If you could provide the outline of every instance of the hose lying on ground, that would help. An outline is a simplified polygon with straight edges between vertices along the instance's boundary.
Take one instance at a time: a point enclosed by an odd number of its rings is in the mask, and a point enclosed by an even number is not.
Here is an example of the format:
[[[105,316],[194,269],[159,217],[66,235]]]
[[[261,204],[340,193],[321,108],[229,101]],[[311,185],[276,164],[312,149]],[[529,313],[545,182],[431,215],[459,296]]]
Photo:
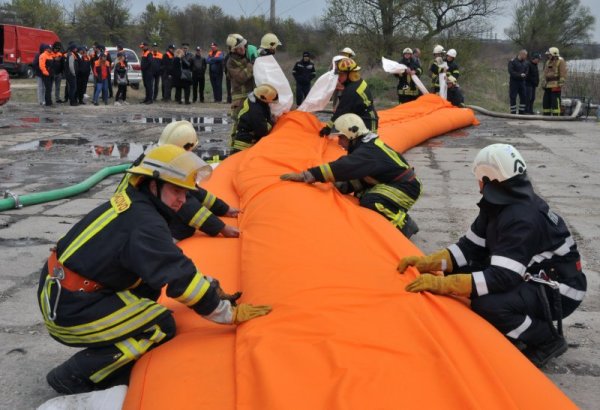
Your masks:
[[[85,192],[107,177],[112,175],[122,173],[130,168],[131,164],[128,163],[104,168],[85,180],[77,184],[63,188],[54,190],[30,194],[19,196],[9,191],[4,192],[4,199],[0,199],[0,211],[18,208],[31,205],[53,201],[73,196]]]
[[[522,115],[502,113],[498,112],[490,111],[481,107],[473,105],[466,105],[466,107],[470,108],[482,114],[494,117],[511,119],[528,120],[560,121],[571,121],[576,120],[582,108],[582,104],[580,100],[576,100],[576,104],[575,108],[570,116],[555,116],[533,115]]]

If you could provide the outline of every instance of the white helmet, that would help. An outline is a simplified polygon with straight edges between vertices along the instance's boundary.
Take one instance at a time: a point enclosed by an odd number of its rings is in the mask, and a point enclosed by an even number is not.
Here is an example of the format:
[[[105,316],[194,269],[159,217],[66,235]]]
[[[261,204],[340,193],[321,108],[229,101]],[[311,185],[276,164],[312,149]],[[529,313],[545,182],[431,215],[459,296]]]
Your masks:
[[[455,49],[451,49],[447,51],[446,55],[451,57],[456,58],[457,56],[457,51]]]
[[[495,180],[502,182],[518,175],[526,173],[526,165],[522,156],[512,145],[497,143],[488,146],[482,149],[477,155],[474,160],[472,168],[473,172],[479,181],[483,181],[483,178],[487,178],[491,181]]]
[[[239,47],[245,46],[247,44],[247,40],[242,36],[239,34],[233,33],[235,34],[229,34],[226,41],[227,46],[228,46],[232,49]]]
[[[413,54],[413,50],[412,49],[407,47],[407,49],[406,47],[403,51],[403,54]]]
[[[282,46],[282,44],[276,35],[272,33],[267,33],[262,37],[260,47],[267,49],[275,50],[278,46]]]
[[[433,49],[433,54],[440,54],[444,53],[444,47],[440,45],[436,45]]]
[[[158,141],[158,145],[171,144],[181,147],[189,151],[194,149],[199,143],[194,126],[189,121],[183,120],[181,121],[176,121],[169,124],[164,128]]]
[[[337,130],[337,134],[341,134],[345,136],[350,140],[352,140],[358,137],[369,133],[369,131],[366,127],[362,119],[358,115],[351,113],[341,115],[341,116],[335,120],[334,125],[335,129]]]
[[[556,47],[550,47],[548,50],[548,52],[551,56],[558,57],[560,56],[559,51],[560,50]]]
[[[350,48],[348,47],[344,47],[346,48],[342,49],[340,53],[346,54],[347,56],[352,58],[353,57],[355,56],[355,52]]]

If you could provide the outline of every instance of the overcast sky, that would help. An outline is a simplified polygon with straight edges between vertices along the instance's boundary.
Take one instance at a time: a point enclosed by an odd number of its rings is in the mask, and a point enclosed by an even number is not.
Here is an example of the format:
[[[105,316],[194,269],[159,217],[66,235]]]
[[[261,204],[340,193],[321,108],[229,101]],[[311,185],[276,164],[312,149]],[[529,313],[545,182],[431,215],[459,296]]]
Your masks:
[[[262,15],[269,16],[270,0],[222,0],[218,1],[210,0],[181,0],[175,3],[181,7],[191,3],[205,5],[217,5],[221,7],[225,13],[235,17],[242,16]],[[306,22],[322,16],[327,4],[327,0],[276,0],[276,13],[279,18],[286,18],[291,17],[300,22]],[[506,15],[494,18],[495,28],[499,38],[505,38],[503,31],[510,23],[512,19],[512,11],[519,0],[509,0],[509,3],[513,5],[504,7]],[[581,0],[581,4],[589,7],[596,18],[596,23],[594,32],[592,36],[593,41],[600,43],[600,0]],[[142,12],[150,1],[146,0],[130,0],[132,7],[132,14],[136,16]],[[165,0],[156,0],[154,4],[157,4]]]

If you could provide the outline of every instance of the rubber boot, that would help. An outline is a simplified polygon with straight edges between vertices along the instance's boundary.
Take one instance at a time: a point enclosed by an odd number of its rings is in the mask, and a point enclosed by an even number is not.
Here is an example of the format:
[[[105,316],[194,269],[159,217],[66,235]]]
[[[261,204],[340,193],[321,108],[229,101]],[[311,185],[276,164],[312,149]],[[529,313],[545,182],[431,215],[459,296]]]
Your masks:
[[[415,234],[418,233],[419,229],[416,223],[407,213],[404,223],[404,225],[401,229],[401,232],[406,236],[404,237],[409,238]]]
[[[565,340],[562,336],[557,336],[545,343],[537,345],[530,345],[522,352],[533,364],[539,368],[543,367],[551,359],[559,356],[566,352],[568,348],[567,342]]]
[[[63,394],[76,394],[89,392],[95,390],[94,384],[86,377],[81,374],[75,366],[72,359],[70,359],[49,372],[46,377],[48,384],[57,392]]]

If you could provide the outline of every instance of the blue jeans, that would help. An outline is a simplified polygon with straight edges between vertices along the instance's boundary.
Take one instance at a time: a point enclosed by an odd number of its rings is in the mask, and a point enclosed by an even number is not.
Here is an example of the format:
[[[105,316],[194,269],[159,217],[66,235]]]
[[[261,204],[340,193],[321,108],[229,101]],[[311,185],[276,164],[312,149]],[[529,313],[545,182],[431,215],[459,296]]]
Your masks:
[[[104,79],[106,80],[96,82],[95,90],[93,99],[93,103],[98,103],[98,98],[100,94],[101,91],[102,93],[102,98],[105,103],[106,104],[108,100],[108,79]]]

